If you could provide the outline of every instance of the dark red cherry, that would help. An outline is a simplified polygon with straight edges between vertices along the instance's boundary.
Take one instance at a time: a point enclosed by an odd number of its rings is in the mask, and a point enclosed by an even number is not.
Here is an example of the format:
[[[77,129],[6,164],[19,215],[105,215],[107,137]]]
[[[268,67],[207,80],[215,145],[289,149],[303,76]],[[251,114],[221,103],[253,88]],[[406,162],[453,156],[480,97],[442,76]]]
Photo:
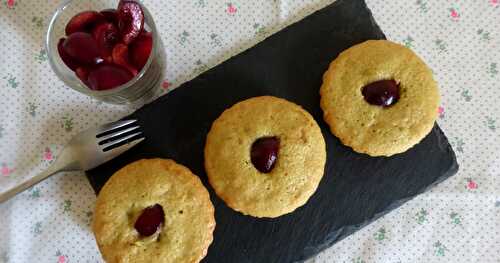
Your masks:
[[[265,137],[257,140],[252,144],[251,151],[251,159],[252,163],[256,169],[263,173],[269,173],[274,167],[277,160],[280,144],[280,140],[276,137]]]
[[[89,74],[89,70],[87,68],[83,67],[78,67],[75,71],[75,73],[80,80],[82,80],[82,82],[88,86],[89,86],[88,79]]]
[[[115,25],[117,25],[118,24],[117,11],[116,9],[105,9],[101,11],[100,12],[108,22],[112,23]]]
[[[394,80],[382,80],[370,84],[363,87],[362,92],[365,99],[368,103],[373,105],[385,107],[389,107],[395,104],[399,100],[400,96],[400,88],[398,83]]]
[[[65,52],[72,58],[80,63],[90,65],[97,64],[103,61],[102,60],[100,50],[96,41],[90,34],[82,32],[77,32],[68,36],[68,38],[64,41],[63,46]]]
[[[118,27],[122,36],[123,42],[128,45],[138,37],[144,27],[144,14],[141,5],[137,2],[133,0],[121,0],[118,7],[117,11],[118,23]]]
[[[66,39],[65,38],[61,38],[58,43],[57,50],[58,48],[58,52],[62,60],[65,64],[68,67],[72,70],[75,71],[79,66],[77,62],[68,54],[66,52],[63,47],[63,45]]]
[[[127,45],[120,43],[113,48],[112,54],[112,58],[114,63],[123,67],[127,69],[135,77],[138,73],[137,69],[133,66],[131,64],[129,58],[129,50]]]
[[[72,18],[71,19],[66,26],[65,31],[67,36],[68,36],[76,32],[89,32],[92,28],[92,27],[98,23],[102,22],[106,19],[104,17],[101,13],[94,11],[84,11],[80,13],[79,13]]]
[[[137,219],[133,227],[138,231],[141,236],[147,237],[152,235],[156,233],[161,227],[164,223],[165,217],[164,211],[161,205],[155,203],[155,205],[145,208]]]
[[[114,24],[110,23],[103,23],[98,25],[93,29],[92,33],[95,40],[96,40],[102,56],[106,62],[111,63],[112,59],[111,55],[113,48],[120,39],[118,30]]]
[[[88,76],[88,82],[91,89],[96,90],[108,90],[117,87],[126,83],[132,79],[133,75],[127,70],[119,66],[111,64],[99,64],[96,68],[91,70]]]
[[[151,33],[147,32],[142,32],[136,40],[129,45],[131,61],[135,67],[139,70],[141,70],[147,62],[150,56],[152,50],[153,44],[153,38]]]

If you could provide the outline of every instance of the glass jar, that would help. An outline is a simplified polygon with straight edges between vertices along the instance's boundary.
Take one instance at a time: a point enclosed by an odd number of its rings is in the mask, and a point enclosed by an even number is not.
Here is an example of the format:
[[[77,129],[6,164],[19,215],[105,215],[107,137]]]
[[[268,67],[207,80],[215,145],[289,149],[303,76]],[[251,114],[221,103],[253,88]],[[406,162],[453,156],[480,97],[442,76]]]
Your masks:
[[[85,1],[77,0],[65,0],[57,9],[50,22],[46,38],[46,48],[50,64],[56,75],[69,87],[77,91],[108,103],[117,104],[132,104],[134,105],[147,103],[158,94],[161,89],[161,83],[164,78],[165,66],[165,53],[162,41],[150,12],[140,1],[137,1],[142,7],[144,14],[144,28],[153,34],[153,45],[151,53],[147,62],[140,72],[130,81],[120,86],[107,90],[93,90],[86,86],[76,75],[71,69],[66,66],[59,55],[57,47],[59,39],[66,37],[65,32],[65,28],[70,19],[75,15],[83,11],[90,10],[98,11],[111,8],[117,8],[120,0],[89,0]]]

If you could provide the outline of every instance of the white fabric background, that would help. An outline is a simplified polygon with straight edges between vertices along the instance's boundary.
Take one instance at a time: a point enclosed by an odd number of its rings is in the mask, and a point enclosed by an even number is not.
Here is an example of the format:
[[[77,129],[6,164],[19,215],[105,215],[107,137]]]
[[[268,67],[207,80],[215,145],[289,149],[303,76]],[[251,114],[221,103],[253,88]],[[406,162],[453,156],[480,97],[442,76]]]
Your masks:
[[[390,40],[409,45],[428,62],[440,84],[443,99],[439,123],[454,146],[461,167],[457,175],[339,243],[316,258],[311,262],[347,262],[351,263],[392,262],[500,262],[500,103],[500,74],[500,0],[452,1],[439,0],[385,1],[367,0],[377,21]],[[0,0],[0,154],[0,190],[4,189],[44,169],[70,137],[80,130],[116,119],[129,113],[132,109],[106,105],[66,88],[50,70],[43,48],[43,40],[47,23],[58,1]],[[258,0],[250,1],[182,0],[146,0],[146,4],[154,16],[163,38],[168,56],[168,72],[163,87],[168,91],[205,70],[255,44],[285,25],[299,19],[331,2],[323,0]],[[89,228],[95,197],[82,173],[64,173],[53,177],[0,207],[0,262],[102,262]]]

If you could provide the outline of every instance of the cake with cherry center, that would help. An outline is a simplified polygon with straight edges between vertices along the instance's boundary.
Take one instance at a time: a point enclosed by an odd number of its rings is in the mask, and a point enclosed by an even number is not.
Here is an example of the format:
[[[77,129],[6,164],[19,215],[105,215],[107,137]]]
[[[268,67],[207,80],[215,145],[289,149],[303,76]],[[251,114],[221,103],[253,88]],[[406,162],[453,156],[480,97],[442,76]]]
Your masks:
[[[210,200],[209,194],[197,176],[191,173],[189,169],[170,160],[158,159],[149,159],[135,162],[128,165],[117,172],[109,179],[100,192],[97,200],[92,227],[99,248],[105,261],[110,262],[198,262],[206,255],[207,250],[213,239],[213,232],[215,227],[214,208]]]
[[[324,173],[326,158],[326,149],[325,142],[319,127],[311,115],[299,106],[283,99],[269,96],[253,98],[240,102],[223,112],[213,124],[207,136],[205,151],[205,166],[209,181],[215,190],[218,196],[222,198],[229,207],[246,215],[274,218],[291,212],[306,203],[316,190]]]
[[[373,156],[390,156],[406,151],[421,141],[432,129],[437,118],[440,98],[438,87],[428,66],[411,50],[401,45],[385,40],[370,40],[352,47],[341,53],[331,64],[323,79],[323,84],[320,90],[321,98],[320,104],[324,114],[324,119],[329,125],[332,133],[340,139],[342,143],[350,147],[355,151]]]

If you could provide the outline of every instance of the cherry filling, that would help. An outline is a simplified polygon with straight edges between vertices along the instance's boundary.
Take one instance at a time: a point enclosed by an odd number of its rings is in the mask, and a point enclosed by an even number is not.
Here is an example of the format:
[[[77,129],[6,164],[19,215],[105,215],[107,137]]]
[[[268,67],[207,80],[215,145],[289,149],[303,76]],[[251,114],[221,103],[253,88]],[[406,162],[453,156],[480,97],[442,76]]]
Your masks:
[[[161,227],[164,223],[165,217],[164,211],[161,205],[155,203],[155,205],[145,208],[135,222],[134,227],[140,234],[142,236],[148,237],[156,233]]]
[[[399,100],[400,96],[400,88],[398,83],[394,80],[382,80],[370,84],[363,87],[362,92],[365,100],[370,104],[383,107],[389,107],[395,104]]]
[[[256,169],[263,173],[267,173],[271,172],[274,167],[277,160],[280,144],[280,140],[276,137],[265,137],[257,140],[252,144],[251,151],[251,159],[252,163]]]

